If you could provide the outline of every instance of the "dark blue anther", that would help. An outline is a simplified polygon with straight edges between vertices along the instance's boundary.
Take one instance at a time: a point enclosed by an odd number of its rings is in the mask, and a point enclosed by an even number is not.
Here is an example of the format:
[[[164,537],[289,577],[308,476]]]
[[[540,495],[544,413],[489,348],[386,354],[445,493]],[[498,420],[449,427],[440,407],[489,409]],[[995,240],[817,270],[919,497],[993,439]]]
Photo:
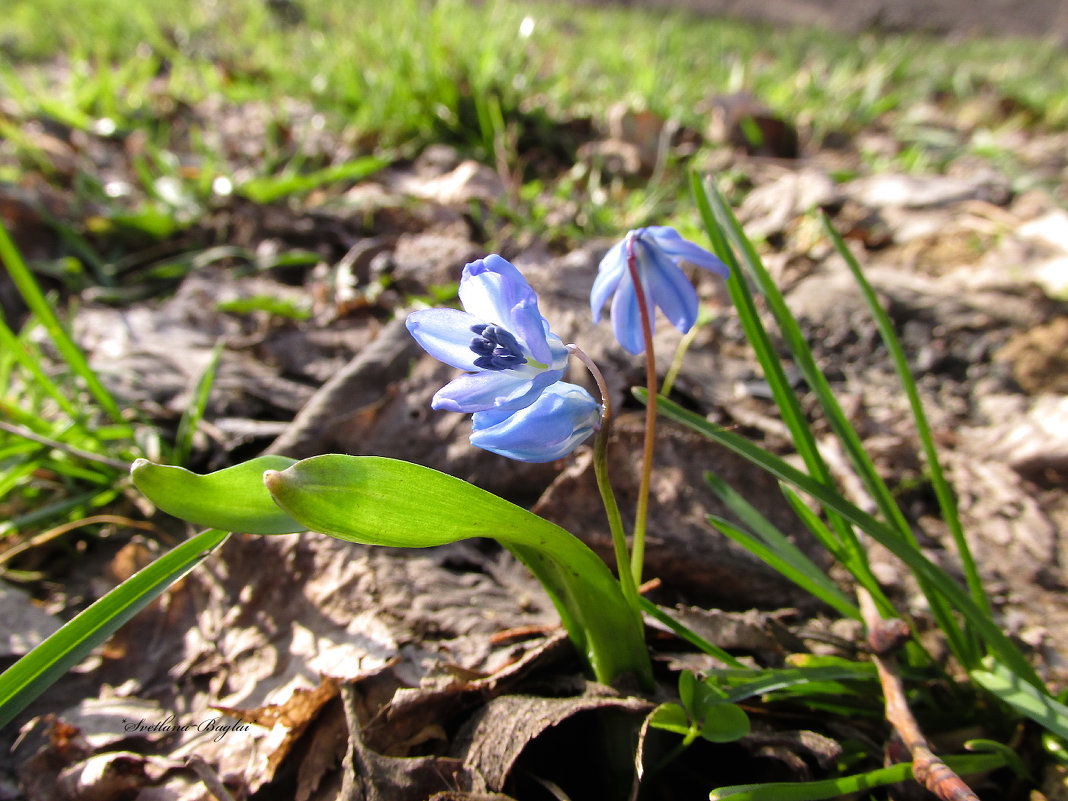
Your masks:
[[[474,361],[474,366],[488,370],[501,370],[512,369],[524,364],[526,360],[521,351],[521,347],[515,337],[505,329],[492,324],[475,324],[469,329],[477,335],[470,341],[470,349],[479,356]]]

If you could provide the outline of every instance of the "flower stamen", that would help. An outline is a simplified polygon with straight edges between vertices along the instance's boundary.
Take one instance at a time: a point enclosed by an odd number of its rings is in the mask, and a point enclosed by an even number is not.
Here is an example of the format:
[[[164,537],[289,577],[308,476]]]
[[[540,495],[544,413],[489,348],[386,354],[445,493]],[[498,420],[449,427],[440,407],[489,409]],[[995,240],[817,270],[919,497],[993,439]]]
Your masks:
[[[502,327],[486,322],[470,326],[471,331],[476,335],[470,342],[469,349],[479,357],[474,360],[474,365],[482,369],[498,371],[517,368],[527,362],[520,345],[515,336]]]

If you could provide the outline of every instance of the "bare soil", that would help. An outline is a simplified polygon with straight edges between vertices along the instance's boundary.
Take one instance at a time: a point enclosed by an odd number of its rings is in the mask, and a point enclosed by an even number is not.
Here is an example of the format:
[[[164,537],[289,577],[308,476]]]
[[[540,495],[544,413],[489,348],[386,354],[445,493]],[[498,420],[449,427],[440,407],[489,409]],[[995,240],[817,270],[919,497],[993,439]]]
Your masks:
[[[810,25],[848,32],[922,32],[934,35],[958,37],[975,35],[1051,39],[1061,44],[1068,44],[1068,10],[1060,0],[944,0],[935,3],[924,0],[775,0],[641,0],[634,2],[621,0],[615,4],[670,9],[684,9],[713,16],[731,17],[778,26]],[[603,0],[581,0],[587,4],[600,5]]]

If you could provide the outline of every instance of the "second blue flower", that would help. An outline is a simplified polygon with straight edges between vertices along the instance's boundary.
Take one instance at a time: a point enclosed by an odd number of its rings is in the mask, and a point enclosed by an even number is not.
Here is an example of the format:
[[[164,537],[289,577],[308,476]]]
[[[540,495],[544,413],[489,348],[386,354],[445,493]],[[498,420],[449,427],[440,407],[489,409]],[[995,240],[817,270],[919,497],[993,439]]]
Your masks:
[[[636,291],[628,268],[628,248],[633,248],[640,278],[649,309],[650,325],[654,325],[655,309],[659,307],[672,325],[685,334],[697,320],[698,298],[694,288],[679,266],[683,261],[716,273],[725,278],[729,276],[729,268],[710,252],[682,238],[675,229],[665,226],[653,226],[632,231],[609,251],[600,263],[599,271],[591,292],[591,307],[595,324],[599,321],[602,308],[612,295],[611,320],[616,339],[629,353],[640,354],[645,348]]]

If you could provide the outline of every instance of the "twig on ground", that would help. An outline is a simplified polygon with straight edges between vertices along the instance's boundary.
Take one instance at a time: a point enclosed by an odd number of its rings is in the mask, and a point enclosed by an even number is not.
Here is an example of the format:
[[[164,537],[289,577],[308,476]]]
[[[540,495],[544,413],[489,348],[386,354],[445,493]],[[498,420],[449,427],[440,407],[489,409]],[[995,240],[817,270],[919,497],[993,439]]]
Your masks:
[[[866,589],[858,587],[857,592],[862,614],[869,633],[869,643],[885,698],[885,716],[907,747],[912,758],[912,768],[915,780],[944,801],[979,801],[978,797],[960,777],[933,753],[908,706],[903,684],[898,672],[895,654],[908,637],[908,627],[898,619],[883,620]]]
[[[110,524],[150,531],[154,531],[156,527],[151,523],[133,520],[123,516],[102,514],[92,516],[69,522],[45,531],[0,553],[0,569],[15,557],[29,550],[45,544],[75,529],[89,525]]]

